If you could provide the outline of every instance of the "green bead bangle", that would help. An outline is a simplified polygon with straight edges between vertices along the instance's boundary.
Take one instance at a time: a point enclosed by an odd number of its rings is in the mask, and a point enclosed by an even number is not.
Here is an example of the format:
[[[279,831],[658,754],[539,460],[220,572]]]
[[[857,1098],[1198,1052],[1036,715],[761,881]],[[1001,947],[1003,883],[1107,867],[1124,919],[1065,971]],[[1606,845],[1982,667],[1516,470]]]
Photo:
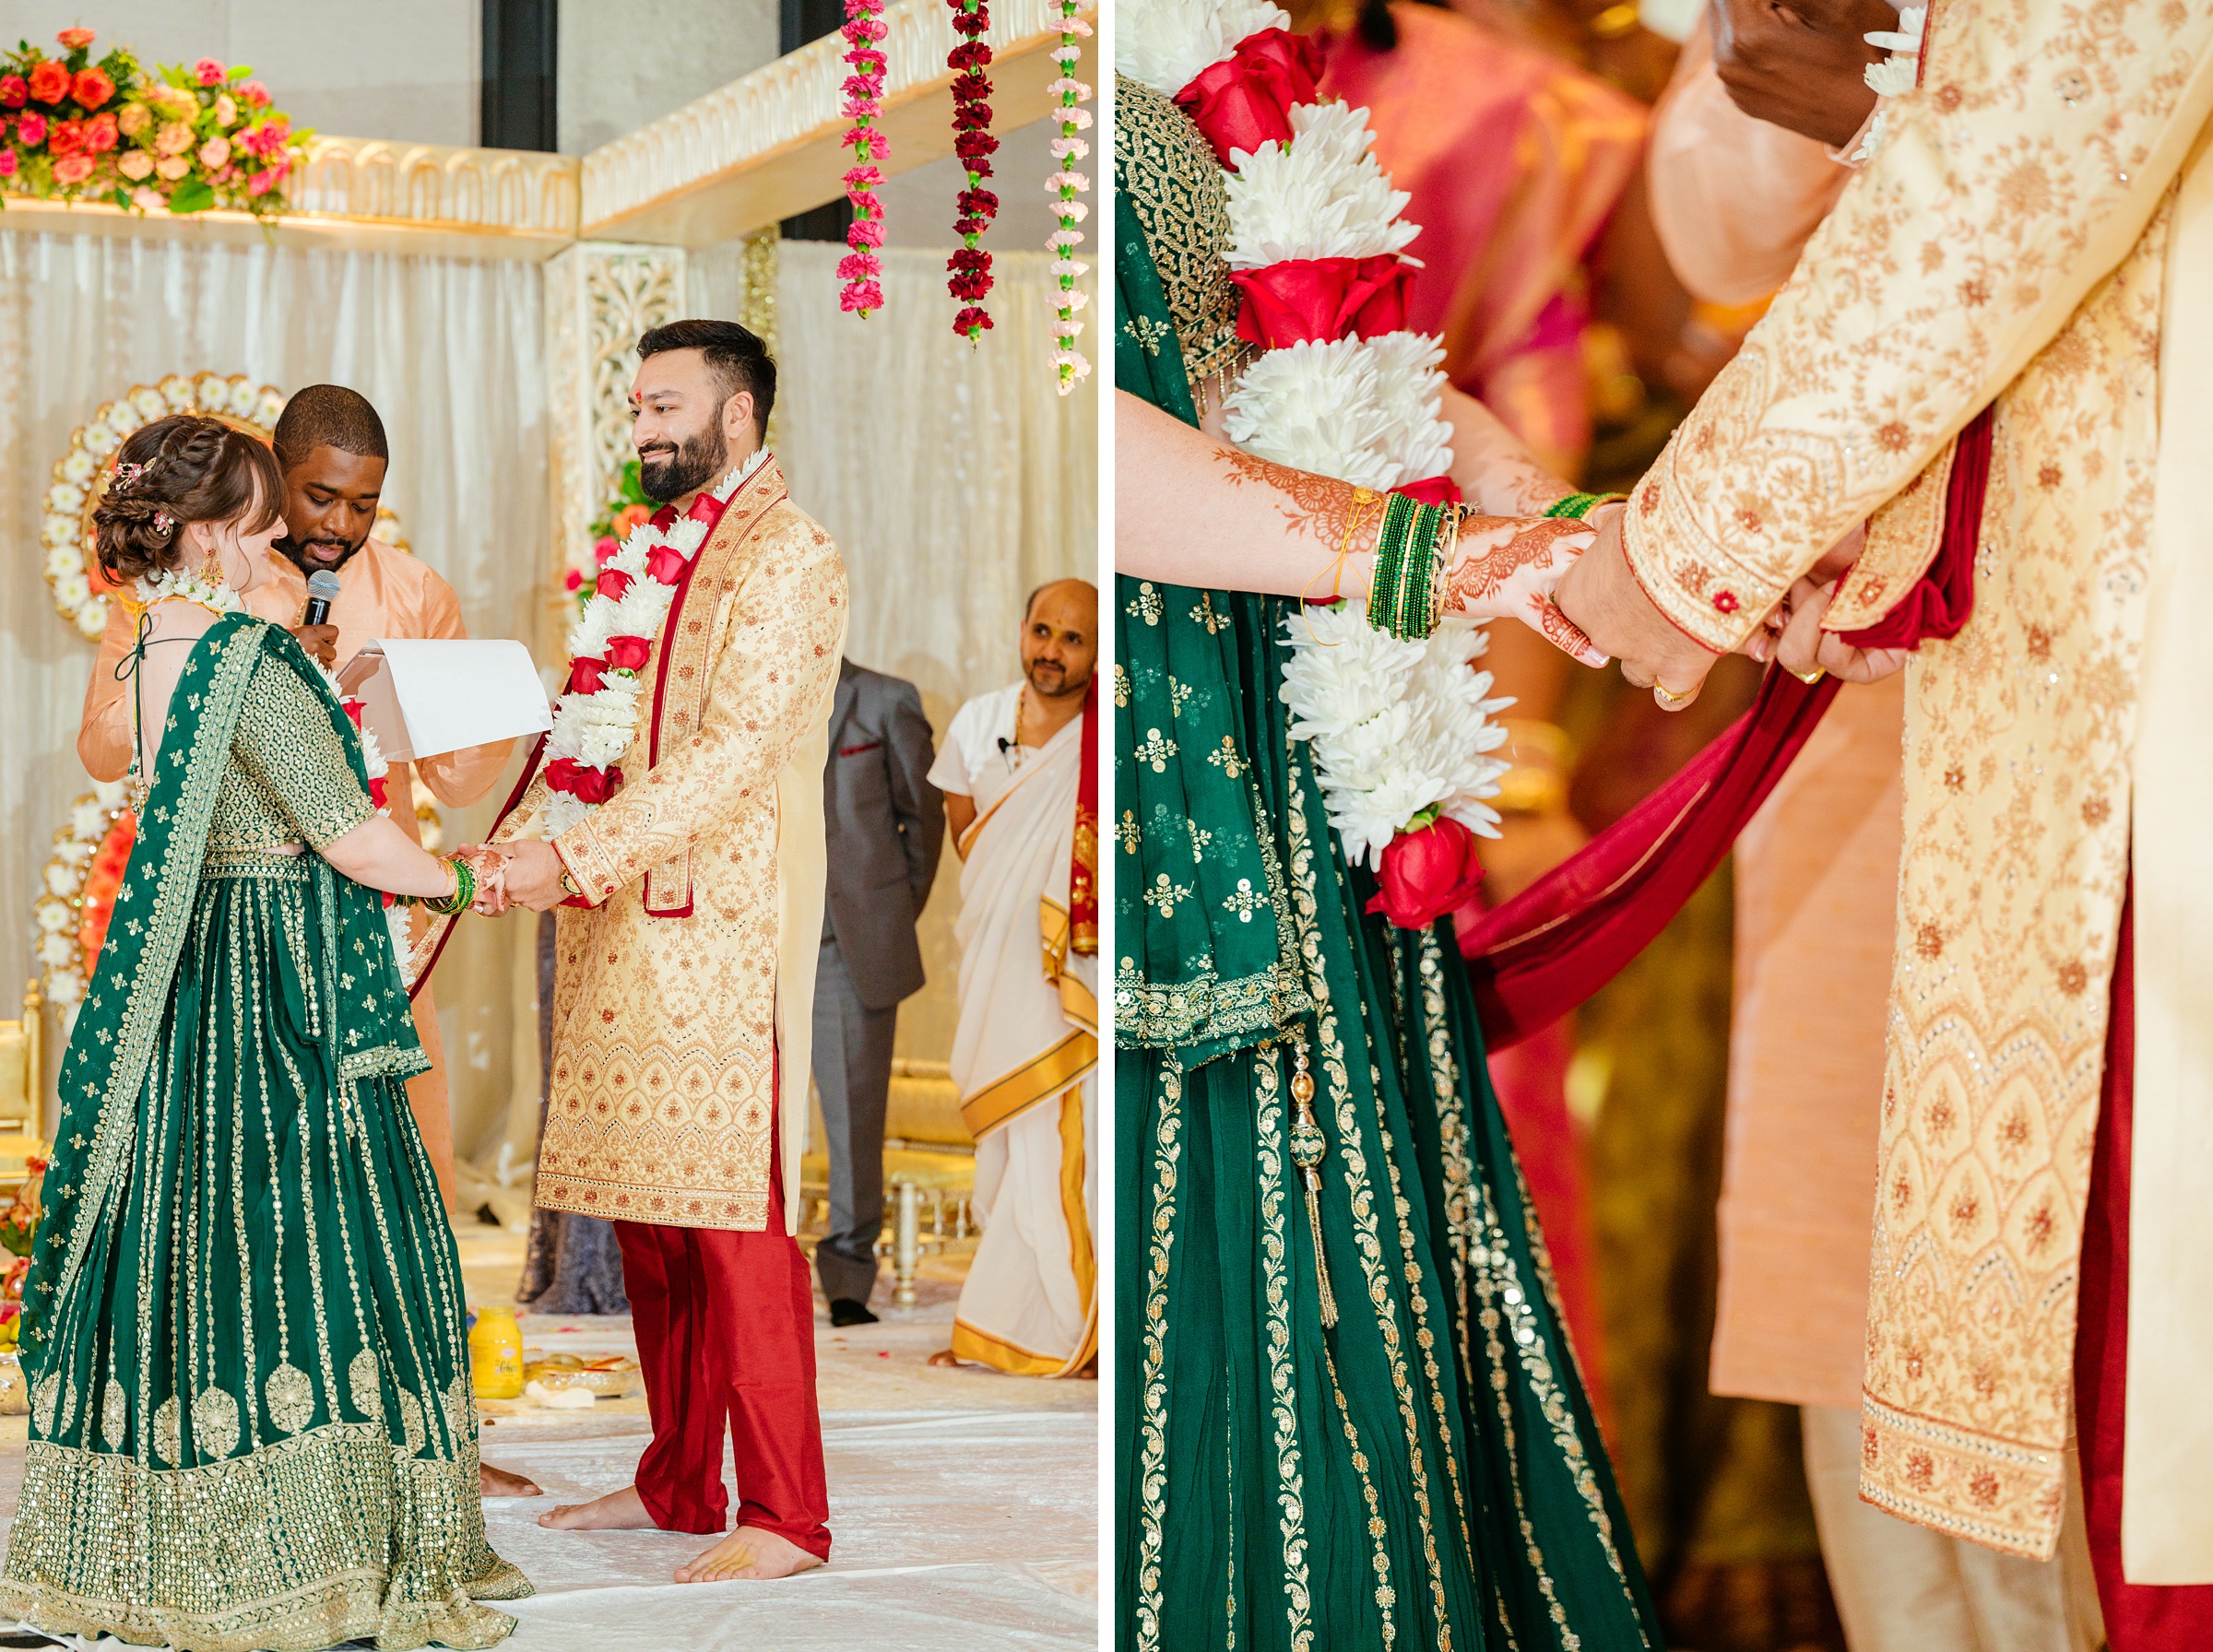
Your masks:
[[[1626,501],[1627,496],[1619,493],[1573,493],[1556,502],[1544,512],[1545,518],[1585,520],[1592,511],[1605,504]]]
[[[1401,640],[1426,638],[1434,628],[1438,603],[1437,586],[1439,569],[1439,549],[1449,528],[1458,525],[1458,509],[1424,504],[1402,493],[1389,494],[1377,545],[1375,573],[1369,595],[1367,616],[1370,624]]]

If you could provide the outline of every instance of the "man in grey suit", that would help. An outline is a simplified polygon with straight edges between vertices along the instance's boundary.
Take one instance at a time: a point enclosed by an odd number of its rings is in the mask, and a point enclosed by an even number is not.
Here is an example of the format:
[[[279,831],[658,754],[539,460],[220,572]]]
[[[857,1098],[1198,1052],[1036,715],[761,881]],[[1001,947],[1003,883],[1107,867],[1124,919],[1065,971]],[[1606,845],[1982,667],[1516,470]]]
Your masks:
[[[934,879],[943,841],[943,797],[926,777],[935,757],[930,729],[913,684],[842,661],[830,728],[830,755],[825,773],[827,895],[813,1011],[812,1067],[826,1126],[831,1192],[830,1230],[815,1248],[817,1272],[834,1326],[874,1323],[868,1303],[878,1272],[874,1250],[883,1221],[882,1155],[897,1006],[926,983],[915,926]]]

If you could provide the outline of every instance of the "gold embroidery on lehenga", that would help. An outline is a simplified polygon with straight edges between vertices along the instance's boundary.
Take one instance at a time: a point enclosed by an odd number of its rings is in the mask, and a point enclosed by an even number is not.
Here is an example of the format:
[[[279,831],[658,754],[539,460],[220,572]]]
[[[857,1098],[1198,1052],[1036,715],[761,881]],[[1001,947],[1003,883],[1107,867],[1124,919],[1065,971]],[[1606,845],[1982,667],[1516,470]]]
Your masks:
[[[155,1453],[162,1462],[174,1468],[181,1459],[180,1409],[178,1398],[172,1394],[163,1400],[155,1411],[152,1435]]]
[[[1218,377],[1236,364],[1243,351],[1237,331],[1238,299],[1224,255],[1231,231],[1223,171],[1195,124],[1168,99],[1146,85],[1117,75],[1116,173],[1145,237],[1178,337],[1187,375],[1194,384]],[[1141,336],[1150,354],[1158,355],[1156,345]]]
[[[297,1434],[306,1427],[313,1417],[314,1407],[314,1392],[312,1380],[307,1374],[285,1362],[274,1368],[263,1387],[268,1415],[278,1430],[287,1434]]]
[[[125,1437],[128,1424],[128,1396],[121,1384],[111,1375],[104,1386],[101,1422],[101,1431],[105,1443],[112,1449],[120,1449]]]
[[[1284,1209],[1286,1195],[1284,1142],[1284,1115],[1280,1069],[1280,1047],[1270,1044],[1255,1053],[1256,1103],[1255,1127],[1270,1402],[1276,1459],[1276,1487],[1285,1605],[1292,1652],[1307,1652],[1313,1643],[1296,1378],[1291,1349],[1287,1246]]]
[[[193,1404],[192,1418],[195,1449],[201,1457],[219,1459],[229,1457],[236,1449],[240,1435],[239,1406],[235,1398],[222,1388],[211,1387],[199,1392]]]
[[[1167,1294],[1175,1235],[1178,1168],[1180,1158],[1182,1071],[1172,1056],[1161,1057],[1158,1116],[1154,1130],[1153,1193],[1142,1353],[1139,1459],[1136,1476],[1140,1504],[1141,1532],[1137,1565],[1138,1598],[1134,1604],[1138,1652],[1160,1652],[1162,1600],[1161,1576],[1166,1514]]]

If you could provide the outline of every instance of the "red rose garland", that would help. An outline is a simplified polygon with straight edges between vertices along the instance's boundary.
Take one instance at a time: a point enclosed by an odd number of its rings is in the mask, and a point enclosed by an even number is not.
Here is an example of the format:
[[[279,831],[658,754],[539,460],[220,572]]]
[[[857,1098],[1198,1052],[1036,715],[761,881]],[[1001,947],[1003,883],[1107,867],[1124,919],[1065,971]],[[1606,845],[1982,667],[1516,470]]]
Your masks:
[[[881,18],[882,0],[846,0],[846,21],[841,31],[850,49],[843,56],[853,72],[842,84],[846,100],[841,112],[856,124],[844,134],[843,144],[854,148],[856,164],[842,176],[855,216],[846,236],[850,252],[838,265],[837,275],[842,282],[841,311],[858,313],[864,319],[884,304],[877,251],[884,242],[882,206],[874,190],[883,183],[883,174],[876,163],[888,156],[888,145],[871,123],[881,112],[881,100],[887,65],[880,46],[889,31]]]
[[[964,39],[948,55],[947,65],[956,73],[953,80],[955,149],[966,171],[966,186],[957,197],[958,215],[953,227],[964,243],[948,259],[949,293],[965,305],[954,317],[953,331],[974,342],[994,324],[980,304],[992,288],[991,255],[978,246],[978,239],[998,213],[998,197],[981,185],[993,172],[988,157],[998,149],[1000,141],[989,134],[991,84],[986,72],[993,58],[989,48],[980,38],[990,27],[988,9],[981,0],[947,0],[953,12],[953,28]]]

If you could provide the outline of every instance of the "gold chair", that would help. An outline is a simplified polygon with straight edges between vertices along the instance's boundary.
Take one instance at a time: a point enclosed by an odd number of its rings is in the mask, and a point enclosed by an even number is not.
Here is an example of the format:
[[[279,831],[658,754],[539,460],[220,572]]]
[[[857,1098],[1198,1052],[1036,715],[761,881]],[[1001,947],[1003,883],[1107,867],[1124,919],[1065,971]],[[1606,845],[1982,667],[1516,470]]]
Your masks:
[[[47,1156],[50,1148],[39,1134],[42,1113],[42,1002],[35,978],[26,989],[21,1021],[0,1022],[0,1185],[22,1182],[30,1174],[28,1159]]]

